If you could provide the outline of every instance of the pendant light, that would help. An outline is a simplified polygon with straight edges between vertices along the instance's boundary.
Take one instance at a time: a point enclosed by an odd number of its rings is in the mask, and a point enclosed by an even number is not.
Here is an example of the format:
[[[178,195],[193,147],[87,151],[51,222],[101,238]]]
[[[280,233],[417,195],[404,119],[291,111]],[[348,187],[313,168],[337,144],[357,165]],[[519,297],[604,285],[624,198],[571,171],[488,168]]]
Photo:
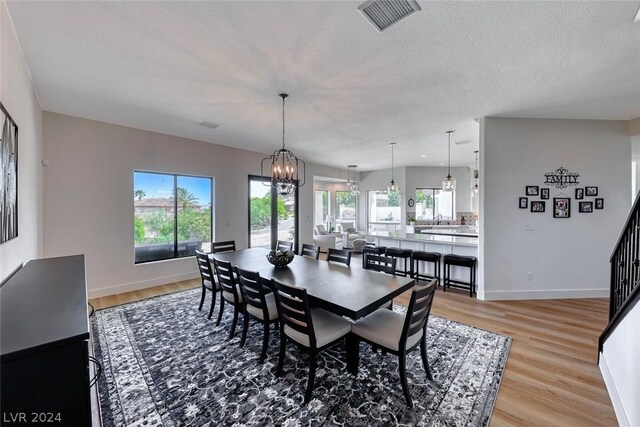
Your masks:
[[[451,134],[455,131],[449,131],[445,132],[448,134],[448,174],[446,178],[442,182],[442,187],[443,191],[448,191],[448,192],[456,190],[456,182],[455,178],[451,177],[450,171],[451,161],[450,151],[451,145]]]
[[[297,187],[302,187],[305,183],[305,162],[295,156],[293,152],[285,148],[285,100],[289,95],[285,93],[278,94],[282,100],[282,148],[276,151],[270,156],[262,160],[261,165],[261,175],[263,178],[263,184],[270,186],[275,189],[279,195],[293,195]],[[271,160],[271,175],[270,184],[265,184],[266,178],[264,175],[264,164],[266,160]],[[299,181],[302,177],[302,182]],[[300,165],[302,169],[300,172]]]
[[[355,196],[360,195],[360,191],[356,182],[355,177],[355,176],[357,165],[348,165],[348,171],[352,171],[350,170],[353,169],[353,173],[354,177],[353,181],[349,181],[348,188],[351,192],[351,194]],[[349,172],[348,172],[349,176],[350,176]]]
[[[394,147],[397,143],[390,143],[392,153],[391,172],[391,180],[387,188],[388,192],[395,192],[400,190],[394,180]]]
[[[480,152],[476,150],[475,152],[474,150],[475,158],[474,180],[474,182],[475,182],[471,189],[473,194],[476,195],[479,193],[479,187],[478,183],[479,179],[478,158],[478,154]]]

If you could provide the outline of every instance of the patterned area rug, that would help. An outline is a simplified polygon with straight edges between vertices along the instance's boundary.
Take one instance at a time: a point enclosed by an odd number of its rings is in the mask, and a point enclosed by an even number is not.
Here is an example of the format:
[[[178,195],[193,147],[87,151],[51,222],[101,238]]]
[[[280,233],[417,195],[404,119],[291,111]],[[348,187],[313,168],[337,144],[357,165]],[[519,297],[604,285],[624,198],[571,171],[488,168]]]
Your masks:
[[[196,311],[201,290],[195,289],[97,311],[92,319],[95,352],[104,369],[99,381],[100,399],[104,426],[209,425],[265,426],[339,425],[360,426],[385,425],[478,426],[488,425],[510,347],[510,338],[435,316],[429,318],[427,343],[433,383],[426,378],[418,349],[407,355],[407,374],[414,405],[411,409],[406,407],[397,370],[397,356],[375,352],[366,344],[361,344],[359,372],[356,377],[346,372],[346,355],[343,344],[335,346],[319,356],[313,400],[303,406],[303,397],[308,375],[306,354],[292,345],[288,346],[284,377],[274,376],[277,360],[279,336],[272,333],[267,360],[261,366],[257,363],[262,341],[262,325],[252,322],[244,349],[239,347],[239,330],[233,340],[227,340],[232,311],[227,309],[219,327],[206,318],[209,296],[202,312]]]

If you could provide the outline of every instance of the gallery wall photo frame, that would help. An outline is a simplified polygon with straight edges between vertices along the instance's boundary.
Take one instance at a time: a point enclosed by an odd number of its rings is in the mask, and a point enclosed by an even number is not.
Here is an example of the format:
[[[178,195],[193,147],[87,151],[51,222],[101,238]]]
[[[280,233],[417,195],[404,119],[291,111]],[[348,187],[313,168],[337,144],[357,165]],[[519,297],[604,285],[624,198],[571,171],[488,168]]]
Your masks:
[[[598,187],[596,186],[585,186],[585,196],[592,197],[594,197],[598,196]]]
[[[528,196],[538,196],[539,194],[539,186],[527,185],[525,188],[525,194]]]
[[[604,209],[604,198],[596,198],[595,201],[595,209]]]
[[[579,213],[592,213],[593,211],[593,202],[589,201],[582,201],[580,202],[579,203]]]
[[[8,112],[2,102],[0,102],[0,123],[2,123],[2,130],[0,136],[0,178],[2,181],[0,188],[0,244],[4,243],[18,236],[18,126]]]
[[[530,205],[531,205],[531,209],[530,209],[532,213],[544,213],[545,211],[545,205],[546,205],[545,201],[532,201]]]
[[[553,218],[570,218],[571,210],[571,199],[568,197],[553,197]]]
[[[528,207],[528,198],[526,197],[520,197],[519,200],[519,208],[522,209],[527,209]]]
[[[540,191],[540,198],[546,200],[550,198],[550,189],[548,188],[541,188]]]
[[[575,199],[578,200],[584,199],[584,189],[582,188],[576,188],[575,191]]]

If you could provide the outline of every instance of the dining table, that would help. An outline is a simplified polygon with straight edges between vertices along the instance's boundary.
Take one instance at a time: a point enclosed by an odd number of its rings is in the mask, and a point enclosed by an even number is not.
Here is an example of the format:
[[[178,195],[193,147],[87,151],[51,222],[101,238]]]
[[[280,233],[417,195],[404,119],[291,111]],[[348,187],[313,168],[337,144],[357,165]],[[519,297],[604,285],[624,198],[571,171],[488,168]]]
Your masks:
[[[385,305],[401,294],[412,288],[416,282],[410,277],[395,276],[364,269],[359,264],[351,266],[295,255],[292,261],[284,268],[274,266],[267,259],[268,249],[260,248],[250,248],[235,251],[212,254],[208,257],[228,262],[245,270],[258,272],[264,281],[266,286],[270,287],[271,279],[275,279],[287,285],[305,288],[309,297],[310,304],[341,316],[346,316],[354,320],[364,317]],[[347,337],[347,368],[350,373],[357,373],[359,357],[358,341],[350,333]]]

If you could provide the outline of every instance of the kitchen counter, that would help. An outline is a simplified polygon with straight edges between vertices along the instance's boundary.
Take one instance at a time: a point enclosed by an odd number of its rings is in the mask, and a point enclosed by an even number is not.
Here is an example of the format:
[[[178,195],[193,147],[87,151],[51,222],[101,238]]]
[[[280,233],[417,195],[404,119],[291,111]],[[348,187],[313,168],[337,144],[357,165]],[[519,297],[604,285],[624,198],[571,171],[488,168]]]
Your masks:
[[[477,248],[478,244],[478,238],[474,237],[455,235],[430,234],[420,233],[378,232],[380,233],[368,234],[367,236],[367,240],[375,239],[376,241],[385,240],[391,240],[399,242],[409,242],[425,244],[432,244],[454,246],[463,246]]]

